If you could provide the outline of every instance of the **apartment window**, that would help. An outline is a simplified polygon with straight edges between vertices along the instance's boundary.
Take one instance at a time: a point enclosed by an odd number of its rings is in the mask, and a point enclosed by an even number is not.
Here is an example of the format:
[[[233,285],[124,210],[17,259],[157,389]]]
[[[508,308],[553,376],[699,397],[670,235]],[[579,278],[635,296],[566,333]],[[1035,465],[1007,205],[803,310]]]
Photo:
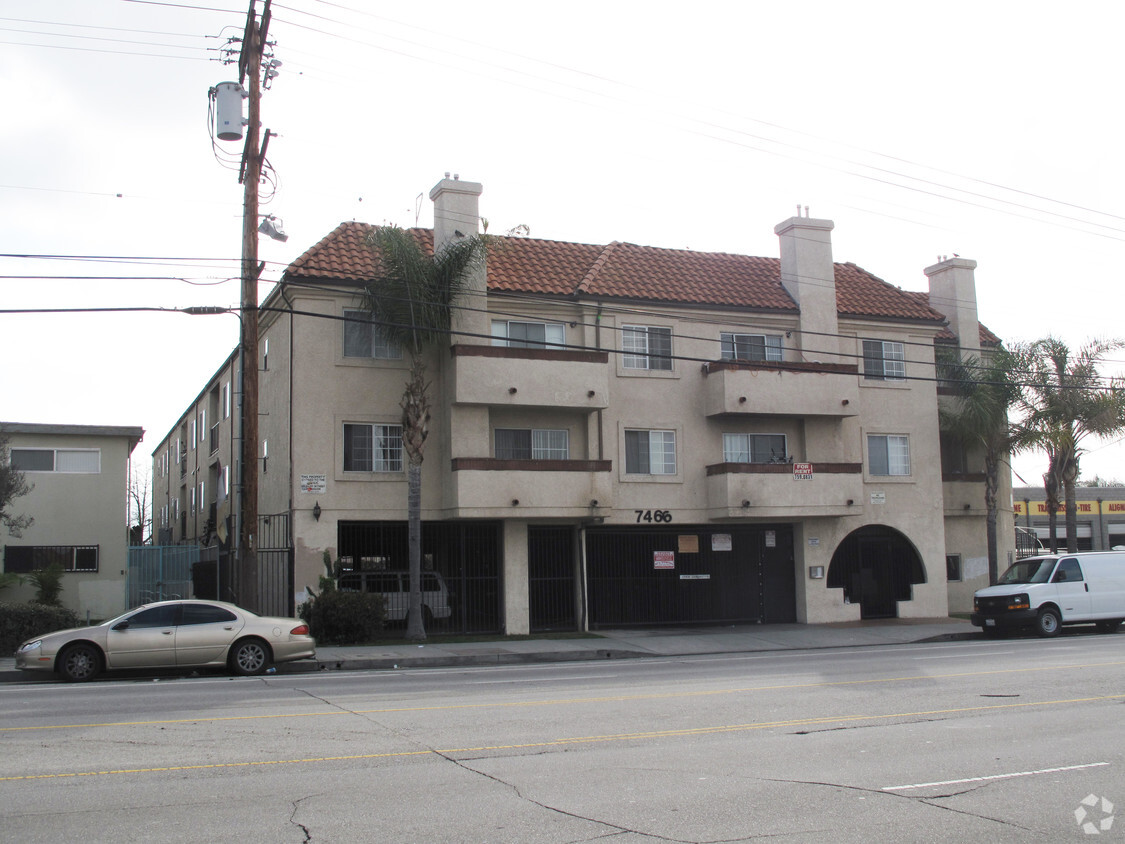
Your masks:
[[[268,440],[262,439],[262,473],[264,474],[268,472]]]
[[[22,472],[46,472],[80,474],[100,474],[100,449],[52,449],[30,448],[10,448],[10,459],[12,468]]]
[[[672,369],[672,336],[670,328],[646,326],[623,326],[622,331],[623,367],[627,369],[646,370],[661,370],[668,371]]]
[[[344,472],[402,472],[403,466],[402,427],[397,425],[365,424],[344,424]]]
[[[496,459],[523,459],[544,460],[553,459],[562,460],[569,459],[569,431],[565,429],[494,429],[494,450]]]
[[[344,357],[375,359],[402,359],[402,350],[387,339],[382,328],[371,321],[370,316],[365,310],[344,310],[344,329],[343,352]]]
[[[206,438],[207,434],[206,417],[206,410],[201,410],[199,414],[199,428],[198,430],[199,442],[203,442]]]
[[[196,511],[196,491],[194,485],[190,490],[189,494],[190,498],[190,505],[189,514],[194,516]]]
[[[194,418],[189,422],[188,431],[188,446],[191,450],[195,448],[196,436],[196,422]]]
[[[180,515],[181,505],[179,496],[175,497],[177,498],[172,499],[172,519],[178,519]]]
[[[882,380],[905,380],[905,362],[904,347],[902,343],[890,341],[863,340],[864,374],[865,379]]]
[[[493,345],[517,348],[546,348],[552,346],[562,346],[564,342],[564,326],[560,323],[527,322],[515,321],[492,320]]]
[[[223,499],[224,500],[230,496],[230,465],[221,467],[220,481]]]
[[[946,555],[947,575],[947,581],[952,582],[958,582],[962,580],[962,576],[961,555],[957,554]]]
[[[222,386],[222,412],[224,420],[231,417],[231,386],[230,382],[225,382]]]
[[[723,433],[724,462],[733,463],[785,463],[789,462],[786,446],[786,437],[782,434],[737,434]]]
[[[672,475],[676,473],[676,455],[675,432],[668,430],[625,430],[626,474]]]
[[[168,505],[163,505],[161,508],[161,519],[160,523],[162,527],[167,526],[168,522]]]
[[[911,474],[909,442],[908,437],[900,435],[868,435],[867,439],[868,447],[869,471],[872,476],[906,476]]]
[[[4,572],[25,573],[45,569],[58,563],[64,572],[97,572],[99,567],[99,546],[17,546],[7,545],[4,551]]]
[[[723,360],[768,361],[779,361],[783,360],[782,349],[782,337],[778,335],[763,335],[721,332],[720,336],[721,356]]]
[[[269,344],[269,338],[265,338],[263,344],[263,349],[262,370],[268,370]]]
[[[200,480],[198,497],[199,505],[201,512],[204,510],[207,504],[205,493],[205,482]]]

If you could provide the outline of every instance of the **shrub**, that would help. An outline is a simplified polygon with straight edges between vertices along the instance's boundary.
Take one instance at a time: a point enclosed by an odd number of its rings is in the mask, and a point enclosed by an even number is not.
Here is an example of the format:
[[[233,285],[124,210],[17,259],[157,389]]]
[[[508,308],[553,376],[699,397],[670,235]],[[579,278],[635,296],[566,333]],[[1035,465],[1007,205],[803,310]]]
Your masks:
[[[311,634],[320,644],[334,644],[339,645],[360,644],[377,639],[383,630],[385,613],[383,598],[380,594],[355,592],[324,591],[300,607],[300,617],[309,623]]]
[[[57,607],[61,605],[59,597],[62,590],[62,579],[64,571],[60,563],[55,562],[43,569],[36,569],[28,574],[27,578],[37,590],[34,600],[41,604]]]
[[[51,606],[39,603],[14,603],[0,602],[0,654],[9,655],[24,641],[36,636],[58,630],[80,626],[80,620],[74,612],[65,608]]]

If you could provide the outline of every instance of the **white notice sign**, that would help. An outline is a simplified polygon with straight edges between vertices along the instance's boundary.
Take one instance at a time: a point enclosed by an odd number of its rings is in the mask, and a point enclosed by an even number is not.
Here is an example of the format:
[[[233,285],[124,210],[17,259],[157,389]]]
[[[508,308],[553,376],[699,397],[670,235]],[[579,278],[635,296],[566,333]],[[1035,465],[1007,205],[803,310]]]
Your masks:
[[[674,556],[674,552],[670,551],[654,551],[654,569],[675,569]]]
[[[326,474],[300,474],[300,490],[302,494],[322,493],[326,492]]]

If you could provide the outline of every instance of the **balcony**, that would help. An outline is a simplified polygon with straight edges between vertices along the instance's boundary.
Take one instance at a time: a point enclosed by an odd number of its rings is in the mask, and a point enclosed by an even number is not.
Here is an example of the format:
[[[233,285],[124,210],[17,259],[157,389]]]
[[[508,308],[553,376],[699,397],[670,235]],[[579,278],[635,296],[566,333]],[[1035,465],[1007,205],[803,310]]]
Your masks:
[[[817,416],[842,418],[858,415],[858,366],[847,364],[784,362],[717,361],[704,364],[703,371],[706,379],[704,409],[706,416],[730,415],[779,415],[804,417]]]
[[[707,502],[709,517],[713,519],[742,518],[778,519],[783,518],[838,517],[862,513],[863,486],[862,463],[771,464],[721,463],[707,466]],[[806,474],[800,470],[809,466],[812,471]]]
[[[453,358],[453,402],[463,404],[580,409],[591,411],[608,407],[609,378],[608,353],[563,349],[536,349],[473,345],[457,345],[450,347]]]
[[[453,458],[447,506],[458,510],[456,515],[493,518],[580,518],[601,515],[612,505],[612,462],[605,460],[508,460],[489,458]]]
[[[946,517],[967,516],[980,516],[986,514],[985,487],[986,476],[982,473],[942,473],[942,489],[945,513]]]

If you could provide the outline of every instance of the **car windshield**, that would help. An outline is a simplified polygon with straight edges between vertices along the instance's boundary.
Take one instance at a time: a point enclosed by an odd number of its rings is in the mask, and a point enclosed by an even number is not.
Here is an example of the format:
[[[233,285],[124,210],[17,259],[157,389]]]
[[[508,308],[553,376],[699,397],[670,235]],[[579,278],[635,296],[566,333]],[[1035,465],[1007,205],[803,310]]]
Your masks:
[[[997,581],[998,585],[1013,584],[1045,583],[1049,580],[1058,558],[1049,557],[1047,558],[1031,558],[1020,561],[1011,566]]]

